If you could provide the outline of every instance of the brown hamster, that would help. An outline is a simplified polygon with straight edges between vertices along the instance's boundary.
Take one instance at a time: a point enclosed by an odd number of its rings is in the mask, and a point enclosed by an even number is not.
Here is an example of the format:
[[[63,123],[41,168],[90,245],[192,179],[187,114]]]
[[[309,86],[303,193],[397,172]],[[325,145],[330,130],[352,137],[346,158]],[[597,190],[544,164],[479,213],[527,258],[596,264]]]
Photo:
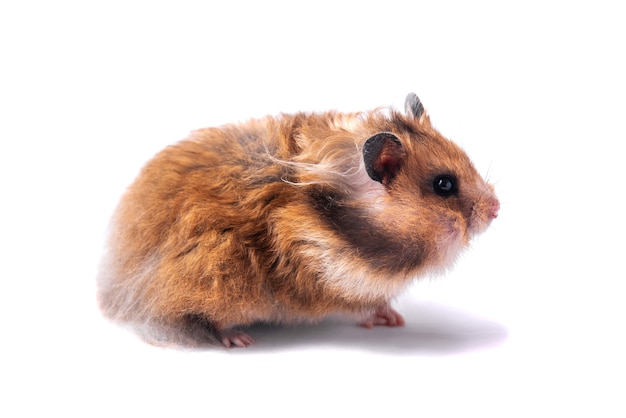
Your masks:
[[[481,178],[464,152],[434,129],[416,94],[407,96],[405,115],[391,108],[359,113],[299,113],[195,131],[186,139],[161,151],[146,165],[121,200],[112,220],[109,242],[98,280],[98,300],[105,317],[133,326],[147,341],[158,344],[248,346],[254,339],[237,328],[256,323],[288,323],[319,320],[330,315],[351,315],[365,327],[403,325],[403,318],[389,304],[415,277],[451,266],[458,253],[497,216],[499,204],[492,187]]]

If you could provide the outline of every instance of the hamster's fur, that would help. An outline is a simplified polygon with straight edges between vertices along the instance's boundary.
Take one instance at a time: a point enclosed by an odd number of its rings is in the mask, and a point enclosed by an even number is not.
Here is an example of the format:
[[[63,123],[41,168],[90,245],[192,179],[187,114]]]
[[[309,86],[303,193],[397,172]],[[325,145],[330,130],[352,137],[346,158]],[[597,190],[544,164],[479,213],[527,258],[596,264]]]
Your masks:
[[[416,95],[407,96],[405,115],[391,108],[359,113],[299,113],[195,131],[186,139],[159,152],[143,169],[120,201],[110,225],[110,236],[98,279],[98,302],[106,318],[130,325],[149,342],[157,344],[248,346],[254,339],[237,328],[256,323],[288,323],[319,320],[335,313],[354,316],[365,326],[404,324],[401,316],[390,307],[390,302],[416,277],[451,266],[459,252],[498,215],[499,204],[492,187],[481,178],[465,153],[435,129]]]

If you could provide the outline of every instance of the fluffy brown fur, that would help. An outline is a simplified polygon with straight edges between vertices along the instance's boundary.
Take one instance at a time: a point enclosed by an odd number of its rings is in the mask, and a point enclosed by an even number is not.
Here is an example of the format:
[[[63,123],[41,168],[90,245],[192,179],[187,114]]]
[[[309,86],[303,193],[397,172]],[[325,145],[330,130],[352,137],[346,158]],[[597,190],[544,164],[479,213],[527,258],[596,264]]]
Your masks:
[[[364,325],[402,325],[402,319],[388,304],[415,276],[449,267],[460,250],[496,216],[499,206],[492,187],[482,180],[463,151],[433,128],[416,96],[409,96],[406,116],[392,109],[352,114],[335,113],[285,115],[193,132],[189,138],[158,153],[144,168],[123,197],[113,217],[109,242],[98,281],[98,301],[107,318],[131,325],[150,342],[192,345],[207,343],[246,346],[253,340],[236,328],[258,322],[278,323],[317,320],[332,314],[347,314],[362,319]],[[444,198],[433,191],[433,182],[442,174],[454,176],[458,192]],[[377,141],[367,141],[382,132]]]

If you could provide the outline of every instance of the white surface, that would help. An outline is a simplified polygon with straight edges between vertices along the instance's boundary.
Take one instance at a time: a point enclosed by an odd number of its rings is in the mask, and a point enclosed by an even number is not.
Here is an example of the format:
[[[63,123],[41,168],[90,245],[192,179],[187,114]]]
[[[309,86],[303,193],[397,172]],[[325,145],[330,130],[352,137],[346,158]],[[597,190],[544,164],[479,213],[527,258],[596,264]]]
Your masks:
[[[392,1],[335,6],[340,2],[288,3],[262,2],[212,6],[207,2],[3,2],[0,6],[0,121],[1,243],[0,285],[2,416],[244,416],[394,416],[467,416],[486,417],[625,416],[624,198],[625,82],[623,11],[609,2],[436,2],[437,6]],[[416,91],[441,131],[464,146],[481,171],[495,181],[503,205],[499,219],[446,277],[419,282],[397,302],[408,323],[403,329],[362,330],[349,324],[327,323],[314,327],[256,330],[257,345],[245,350],[188,352],[153,348],[100,318],[94,303],[94,279],[106,223],[122,191],[147,159],[162,147],[185,136],[189,130],[282,111],[339,109],[362,110],[384,105],[402,106],[407,92]]]

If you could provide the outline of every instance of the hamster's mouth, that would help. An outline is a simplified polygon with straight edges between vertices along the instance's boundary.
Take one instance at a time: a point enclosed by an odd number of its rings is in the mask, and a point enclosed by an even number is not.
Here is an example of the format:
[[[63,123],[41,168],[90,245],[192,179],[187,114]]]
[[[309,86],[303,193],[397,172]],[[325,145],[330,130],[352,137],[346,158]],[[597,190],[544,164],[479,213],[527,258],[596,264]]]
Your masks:
[[[490,225],[492,221],[498,217],[500,206],[499,200],[493,195],[489,195],[477,201],[472,207],[468,223],[468,232],[470,236],[474,236],[483,233]]]

